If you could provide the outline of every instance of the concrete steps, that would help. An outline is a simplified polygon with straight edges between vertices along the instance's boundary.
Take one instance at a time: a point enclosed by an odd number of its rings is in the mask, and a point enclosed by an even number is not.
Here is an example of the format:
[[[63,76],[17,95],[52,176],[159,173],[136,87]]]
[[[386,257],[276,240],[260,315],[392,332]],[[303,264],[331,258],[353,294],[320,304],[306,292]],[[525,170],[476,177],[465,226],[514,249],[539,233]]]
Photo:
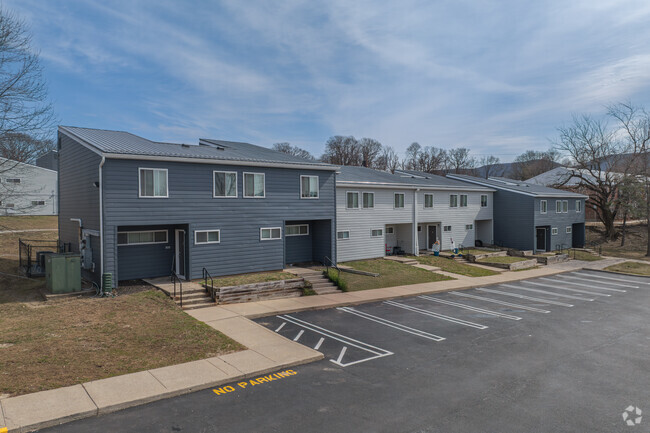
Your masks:
[[[189,281],[182,281],[183,295],[182,310],[188,310],[209,307],[216,305],[203,286],[199,284]],[[146,282],[156,287],[165,293],[176,302],[175,303],[180,306],[180,285],[176,283],[176,294],[174,297],[174,285],[170,281],[169,277],[162,277],[160,278],[143,280]]]
[[[318,295],[337,293],[341,293],[338,287],[333,283],[320,271],[307,268],[293,268],[289,271],[303,278],[310,283],[314,292]]]
[[[417,260],[399,256],[385,256],[384,259],[389,260],[395,261],[403,264],[410,265],[414,265],[418,264]]]

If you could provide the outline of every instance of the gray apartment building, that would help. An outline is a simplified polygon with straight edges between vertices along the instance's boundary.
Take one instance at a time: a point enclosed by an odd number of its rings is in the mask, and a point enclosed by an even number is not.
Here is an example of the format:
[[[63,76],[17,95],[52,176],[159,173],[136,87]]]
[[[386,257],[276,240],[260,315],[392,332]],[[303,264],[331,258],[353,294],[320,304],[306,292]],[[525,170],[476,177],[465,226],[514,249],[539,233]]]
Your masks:
[[[82,253],[83,266],[88,277],[100,281],[102,273],[110,273],[115,281],[170,275],[172,270],[185,279],[200,278],[204,267],[213,276],[282,269],[288,264],[307,262],[325,262],[326,258],[335,259],[335,180],[336,166],[302,159],[247,143],[202,139],[196,145],[155,142],[127,132],[60,126],[58,133],[59,187],[59,228],[61,241],[71,244],[73,251]]]
[[[493,197],[494,231],[494,244],[523,250],[550,251],[574,247],[579,249],[585,245],[585,201],[588,196],[568,191],[561,190],[507,178],[493,177],[487,179],[450,173],[447,177],[477,185],[488,187],[495,190]]]

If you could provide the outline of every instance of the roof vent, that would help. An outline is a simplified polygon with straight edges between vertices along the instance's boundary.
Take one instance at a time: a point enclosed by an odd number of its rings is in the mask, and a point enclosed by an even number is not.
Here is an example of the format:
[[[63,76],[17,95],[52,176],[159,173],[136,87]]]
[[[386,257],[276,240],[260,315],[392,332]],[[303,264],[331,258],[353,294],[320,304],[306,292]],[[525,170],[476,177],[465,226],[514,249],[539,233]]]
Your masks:
[[[181,146],[185,148],[189,148],[190,146],[187,144],[181,144]]]
[[[204,139],[200,139],[199,141],[199,145],[208,146],[214,148],[218,150],[224,150],[228,147],[227,146],[217,143],[211,140]]]

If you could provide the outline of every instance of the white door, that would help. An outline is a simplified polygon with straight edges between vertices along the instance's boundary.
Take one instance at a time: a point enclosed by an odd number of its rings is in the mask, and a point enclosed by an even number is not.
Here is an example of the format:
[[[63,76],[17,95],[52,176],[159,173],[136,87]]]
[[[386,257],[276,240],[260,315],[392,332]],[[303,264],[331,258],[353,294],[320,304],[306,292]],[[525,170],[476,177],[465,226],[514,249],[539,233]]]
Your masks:
[[[186,247],[185,236],[185,230],[175,229],[175,271],[179,278],[185,278],[185,251]]]

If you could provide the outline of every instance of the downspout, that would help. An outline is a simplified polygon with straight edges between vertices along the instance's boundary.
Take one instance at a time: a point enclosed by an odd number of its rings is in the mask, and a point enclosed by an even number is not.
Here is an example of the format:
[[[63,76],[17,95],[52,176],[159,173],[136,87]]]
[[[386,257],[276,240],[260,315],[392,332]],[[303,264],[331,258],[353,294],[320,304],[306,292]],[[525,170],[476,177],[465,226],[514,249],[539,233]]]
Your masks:
[[[99,165],[99,219],[100,225],[99,229],[100,235],[100,278],[103,278],[104,270],[104,242],[103,219],[103,167],[106,159],[103,154],[101,161]]]
[[[415,256],[419,256],[419,247],[418,242],[419,238],[418,229],[417,204],[417,196],[419,188],[414,189],[413,212],[413,249],[414,249],[413,253]]]

